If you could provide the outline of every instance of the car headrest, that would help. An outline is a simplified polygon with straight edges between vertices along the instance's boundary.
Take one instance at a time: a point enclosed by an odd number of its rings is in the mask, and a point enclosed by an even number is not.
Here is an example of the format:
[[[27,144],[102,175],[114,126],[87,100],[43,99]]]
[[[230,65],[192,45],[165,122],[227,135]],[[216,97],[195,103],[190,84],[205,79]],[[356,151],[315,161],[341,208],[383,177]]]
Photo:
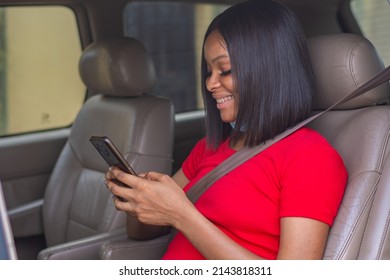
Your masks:
[[[353,34],[342,33],[342,34],[323,35],[308,39],[308,46],[312,62],[316,83],[316,89],[313,106],[315,110],[322,110],[326,109],[343,97],[347,95],[363,84],[384,69],[384,65],[375,48],[369,41],[361,36]],[[360,96],[337,107],[336,109],[353,109],[381,104],[388,103],[390,92],[389,82],[382,85]]]
[[[156,86],[156,72],[151,58],[143,44],[137,40],[132,38],[114,38],[112,39],[105,39],[91,44],[84,50],[79,61],[79,72],[82,80],[86,86],[94,92],[105,95],[126,97],[143,95],[154,91]]]

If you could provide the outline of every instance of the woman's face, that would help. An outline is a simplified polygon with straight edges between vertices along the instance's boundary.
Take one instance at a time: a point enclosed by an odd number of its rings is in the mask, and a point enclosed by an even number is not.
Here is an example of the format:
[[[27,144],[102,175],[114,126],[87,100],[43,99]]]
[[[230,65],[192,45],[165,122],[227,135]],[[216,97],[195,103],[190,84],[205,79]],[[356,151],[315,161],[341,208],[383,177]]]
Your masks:
[[[219,110],[222,121],[227,122],[232,122],[236,121],[238,108],[238,98],[237,94],[233,94],[233,81],[231,73],[231,67],[230,58],[226,48],[225,42],[219,32],[213,31],[207,38],[205,42],[204,49],[205,60],[207,64],[206,89],[211,92],[212,96],[216,101],[216,105]]]

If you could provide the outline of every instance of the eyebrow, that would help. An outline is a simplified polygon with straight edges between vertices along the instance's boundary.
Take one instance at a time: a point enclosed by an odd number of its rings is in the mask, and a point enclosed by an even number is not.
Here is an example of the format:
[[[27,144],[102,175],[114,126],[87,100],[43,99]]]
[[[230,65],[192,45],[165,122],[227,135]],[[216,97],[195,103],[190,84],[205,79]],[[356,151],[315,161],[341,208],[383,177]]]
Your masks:
[[[211,63],[213,63],[222,58],[229,58],[229,56],[224,54],[222,55],[220,55],[212,59]]]

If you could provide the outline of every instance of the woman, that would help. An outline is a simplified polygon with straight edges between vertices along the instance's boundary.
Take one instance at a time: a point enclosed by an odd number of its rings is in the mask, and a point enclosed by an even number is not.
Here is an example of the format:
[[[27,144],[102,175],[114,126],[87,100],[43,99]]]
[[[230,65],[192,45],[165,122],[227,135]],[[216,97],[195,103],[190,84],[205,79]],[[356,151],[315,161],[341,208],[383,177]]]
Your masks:
[[[228,157],[244,147],[258,145],[306,118],[310,114],[314,82],[308,53],[303,33],[297,20],[290,10],[275,2],[255,0],[241,3],[231,7],[215,18],[207,30],[203,48],[202,71],[203,94],[206,113],[206,138],[199,141],[183,164],[182,168],[172,177],[154,172],[149,172],[139,177],[128,175],[113,167],[106,174],[106,184],[114,195],[116,208],[136,217],[143,223],[157,225],[170,225],[178,230],[163,259],[321,259],[329,231],[342,198],[347,178],[347,174],[341,158],[322,136],[308,128],[303,128],[265,150],[220,179],[207,190],[193,206],[184,193],[199,179]],[[133,188],[122,188],[112,180],[116,179]],[[116,198],[121,196],[126,202]]]

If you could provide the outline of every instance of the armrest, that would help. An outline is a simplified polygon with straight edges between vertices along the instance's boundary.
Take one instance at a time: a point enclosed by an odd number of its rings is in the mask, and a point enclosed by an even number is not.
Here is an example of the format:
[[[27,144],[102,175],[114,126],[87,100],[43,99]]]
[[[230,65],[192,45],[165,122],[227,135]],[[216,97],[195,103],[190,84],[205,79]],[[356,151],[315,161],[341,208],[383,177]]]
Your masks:
[[[100,258],[106,260],[156,260],[161,259],[164,254],[171,239],[171,234],[168,234],[161,236],[154,239],[139,241],[128,239],[127,236],[121,240],[111,241],[106,243],[101,247],[100,254]]]
[[[77,240],[49,247],[41,251],[38,255],[38,259],[49,260],[94,260],[99,259],[99,251],[102,245],[103,244],[111,240],[123,239],[126,235],[126,229],[122,228],[111,232],[99,234],[94,235],[90,237]]]
[[[8,212],[8,214],[13,234],[15,238],[19,237],[23,237],[37,235],[43,235],[42,209],[43,203],[43,199],[40,199],[16,208],[10,209]]]

